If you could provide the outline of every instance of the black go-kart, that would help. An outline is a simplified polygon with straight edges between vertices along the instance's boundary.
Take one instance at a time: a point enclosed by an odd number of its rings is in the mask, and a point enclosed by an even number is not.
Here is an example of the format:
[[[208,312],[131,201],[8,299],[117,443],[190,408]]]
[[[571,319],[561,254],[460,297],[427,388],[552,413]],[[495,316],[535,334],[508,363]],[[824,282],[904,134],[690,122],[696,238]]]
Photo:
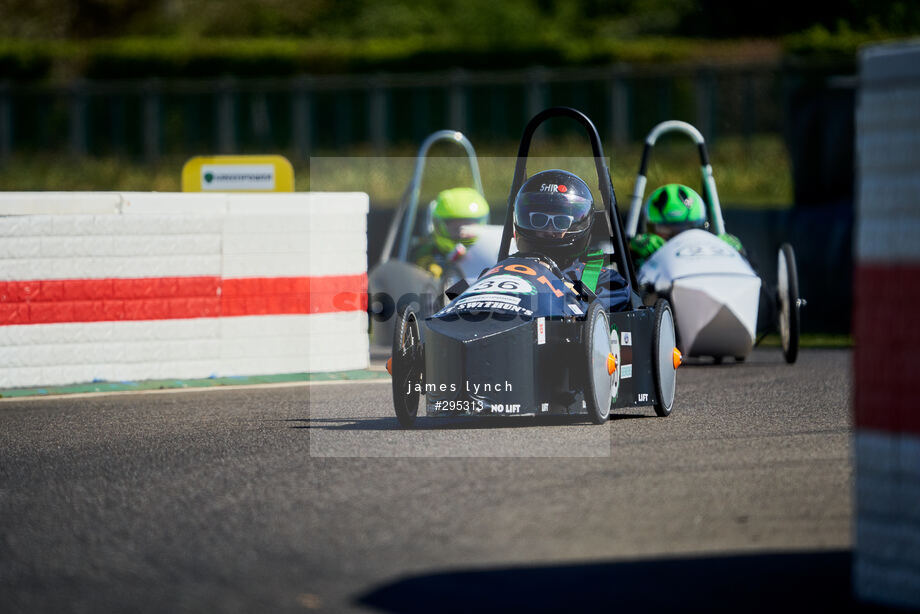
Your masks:
[[[428,416],[486,415],[491,416],[586,414],[597,425],[607,422],[612,408],[652,406],[659,417],[672,413],[680,354],[677,349],[673,314],[666,299],[646,307],[637,292],[636,277],[626,245],[614,193],[597,130],[588,117],[575,109],[559,107],[542,111],[527,124],[521,140],[497,265],[484,271],[471,286],[462,280],[447,290],[448,304],[438,312],[422,319],[416,306],[408,305],[397,315],[392,356],[387,365],[392,377],[394,409],[401,425],[410,428],[417,418],[420,396],[424,396]],[[536,253],[508,254],[513,232],[513,203],[526,178],[527,157],[534,132],[546,119],[566,117],[581,123],[591,143],[603,209],[595,209],[589,251],[605,253],[605,266],[615,268],[628,284],[629,303],[623,311],[608,311],[589,288],[574,279],[567,279],[553,260]]]

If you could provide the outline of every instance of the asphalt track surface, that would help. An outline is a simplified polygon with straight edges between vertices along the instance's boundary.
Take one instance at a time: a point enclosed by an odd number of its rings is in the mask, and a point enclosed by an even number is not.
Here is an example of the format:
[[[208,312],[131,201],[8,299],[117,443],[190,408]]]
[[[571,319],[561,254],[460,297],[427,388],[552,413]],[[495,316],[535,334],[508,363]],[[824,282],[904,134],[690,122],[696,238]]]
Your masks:
[[[658,419],[650,408],[615,415],[607,425],[595,426],[581,420],[517,418],[425,419],[417,430],[400,430],[391,409],[389,382],[338,384],[0,402],[0,611],[266,612],[271,611],[528,611],[593,610],[772,611],[811,607],[853,609],[849,590],[852,519],[851,423],[849,414],[850,352],[838,350],[803,350],[795,367],[784,364],[778,350],[765,349],[743,364],[681,367],[674,413]]]

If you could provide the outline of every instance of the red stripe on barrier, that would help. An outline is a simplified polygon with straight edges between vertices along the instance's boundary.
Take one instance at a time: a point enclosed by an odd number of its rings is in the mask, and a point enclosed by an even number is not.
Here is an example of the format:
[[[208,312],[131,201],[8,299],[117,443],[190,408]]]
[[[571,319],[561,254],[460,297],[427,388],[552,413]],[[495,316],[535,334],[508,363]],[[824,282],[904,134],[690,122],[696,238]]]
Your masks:
[[[346,276],[257,278],[238,278],[222,279],[214,276],[118,279],[85,279],[12,281],[0,282],[0,325],[136,320],[155,320],[229,316],[307,314],[353,311],[365,311],[367,307],[367,274]]]
[[[917,308],[920,303],[920,265],[879,265],[863,264],[856,267],[854,282],[854,354],[853,363],[854,385],[854,420],[856,428],[881,430],[894,433],[907,432],[920,435],[920,403],[916,400],[920,389],[920,315]]]
[[[351,311],[367,311],[367,282],[366,275],[362,275],[359,279],[353,279],[349,282],[351,286],[343,291],[340,278],[332,277],[316,277],[308,279],[308,294],[310,298],[310,313],[317,313]]]

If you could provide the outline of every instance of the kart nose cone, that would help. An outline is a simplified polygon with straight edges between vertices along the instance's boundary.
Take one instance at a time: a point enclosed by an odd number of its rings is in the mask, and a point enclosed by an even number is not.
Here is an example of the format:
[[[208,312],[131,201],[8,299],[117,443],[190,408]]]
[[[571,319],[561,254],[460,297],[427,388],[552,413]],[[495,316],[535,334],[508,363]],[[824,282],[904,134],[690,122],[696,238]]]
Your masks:
[[[489,317],[479,322],[456,319],[447,321],[434,318],[426,319],[427,331],[425,342],[425,384],[431,388],[426,394],[429,411],[433,402],[472,398],[482,401],[487,408],[494,404],[516,404],[522,414],[534,409],[536,391],[534,348],[536,337],[536,321],[517,318],[504,321]],[[484,392],[486,383],[492,388],[489,392]]]
[[[683,355],[698,356],[747,356],[753,347],[759,303],[760,280],[757,276],[734,275],[694,275],[675,280],[671,290],[671,295],[680,342],[679,348]]]

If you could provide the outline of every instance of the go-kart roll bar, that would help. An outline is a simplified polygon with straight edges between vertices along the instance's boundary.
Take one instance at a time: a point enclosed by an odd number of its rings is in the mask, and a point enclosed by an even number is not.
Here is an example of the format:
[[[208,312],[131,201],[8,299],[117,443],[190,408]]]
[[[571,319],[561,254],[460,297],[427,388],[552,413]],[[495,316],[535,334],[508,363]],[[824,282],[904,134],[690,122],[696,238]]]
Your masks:
[[[598,190],[602,198],[608,226],[608,232],[614,244],[617,268],[633,289],[637,288],[636,279],[631,260],[625,246],[622,225],[616,210],[616,198],[605,159],[598,131],[592,121],[583,113],[575,109],[567,107],[554,107],[544,110],[533,117],[525,127],[519,146],[514,176],[509,195],[502,240],[499,252],[499,261],[507,258],[513,231],[513,208],[517,194],[527,177],[526,164],[533,135],[538,127],[548,119],[556,117],[567,117],[580,123],[584,128],[591,144],[598,180]]]
[[[630,200],[630,205],[626,227],[626,234],[630,239],[637,234],[640,221],[643,217],[642,207],[647,180],[647,167],[652,149],[661,135],[671,132],[678,132],[689,136],[697,145],[701,161],[701,170],[703,189],[703,197],[708,209],[708,215],[712,223],[712,231],[716,234],[721,234],[725,232],[723,219],[719,200],[711,166],[703,135],[695,127],[688,123],[676,120],[671,120],[660,123],[653,128],[646,138],[639,170]]]
[[[402,204],[397,213],[397,219],[402,219],[402,238],[397,255],[400,260],[407,261],[410,239],[417,215],[418,202],[422,183],[422,179],[428,152],[433,145],[442,141],[453,142],[463,147],[467,155],[470,165],[474,187],[482,195],[483,191],[477,156],[472,144],[467,137],[457,130],[440,130],[429,135],[420,145],[416,158],[413,174],[409,184],[402,198]],[[400,224],[393,224],[390,228],[381,255],[380,262],[389,261]]]

